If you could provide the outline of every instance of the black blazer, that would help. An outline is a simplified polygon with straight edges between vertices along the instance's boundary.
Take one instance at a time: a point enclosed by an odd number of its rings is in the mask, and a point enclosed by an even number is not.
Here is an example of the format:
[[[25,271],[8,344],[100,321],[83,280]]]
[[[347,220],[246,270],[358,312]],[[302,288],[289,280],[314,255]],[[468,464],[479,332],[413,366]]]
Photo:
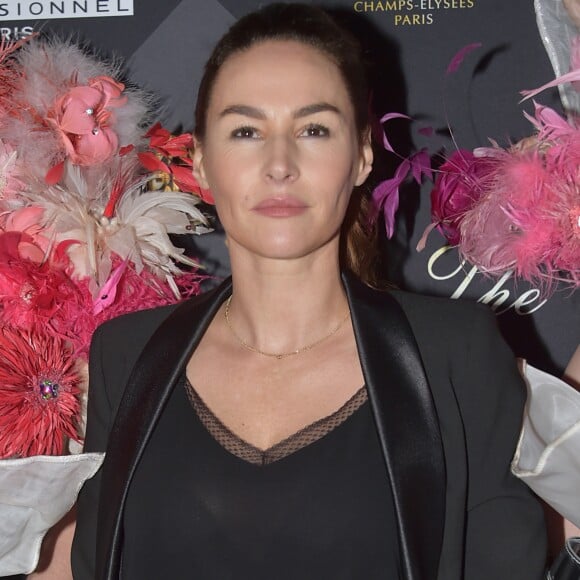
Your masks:
[[[509,473],[509,464],[517,442],[526,392],[511,354],[497,332],[493,315],[487,307],[466,302],[371,290],[349,274],[342,277],[347,293],[364,377],[391,484],[398,527],[402,580],[540,580],[545,560],[545,536],[542,510],[526,486]],[[78,517],[72,556],[74,580],[118,580],[123,541],[123,511],[131,480],[157,419],[191,355],[222,302],[231,294],[231,279],[219,287],[179,305],[130,314],[106,323],[95,332],[90,355],[90,388],[85,451],[108,451],[101,471],[85,484],[78,501]]]

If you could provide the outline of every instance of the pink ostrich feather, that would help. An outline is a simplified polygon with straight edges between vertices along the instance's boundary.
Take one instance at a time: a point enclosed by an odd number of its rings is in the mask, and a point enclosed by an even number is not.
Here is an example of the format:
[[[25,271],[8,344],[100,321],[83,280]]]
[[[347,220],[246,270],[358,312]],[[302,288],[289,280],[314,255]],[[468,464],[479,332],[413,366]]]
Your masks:
[[[483,196],[462,218],[460,226],[461,241],[459,249],[466,259],[477,266],[484,273],[498,276],[512,269],[515,275],[549,290],[553,281],[562,277],[557,271],[561,269],[569,271],[568,281],[573,281],[578,268],[579,254],[573,255],[578,248],[578,230],[574,231],[570,215],[578,201],[577,174],[575,178],[562,165],[558,170],[553,166],[547,168],[545,156],[536,148],[522,151],[507,151],[497,157],[500,162],[492,180],[488,183]]]
[[[507,152],[496,159],[500,162],[493,176],[487,183],[482,198],[463,217],[460,224],[461,252],[471,262],[477,265],[483,272],[494,273],[501,273],[516,266],[517,258],[516,247],[526,247],[526,242],[533,242],[524,253],[527,262],[536,263],[538,257],[542,255],[545,242],[543,232],[539,231],[535,219],[538,215],[536,204],[541,197],[546,174],[543,164],[538,155],[534,154],[522,158],[513,156]],[[530,236],[530,222],[534,224],[535,236]],[[527,271],[529,266],[524,266],[522,270]]]
[[[38,455],[60,455],[64,453],[67,440],[79,441],[78,430],[80,415],[79,387],[80,379],[75,369],[75,361],[65,343],[60,338],[39,330],[29,331],[6,326],[0,330],[0,458],[23,457]]]
[[[160,279],[154,274],[145,270],[137,273],[133,267],[127,265],[117,283],[116,298],[104,308],[96,310],[95,320],[97,324],[118,316],[134,311],[172,304],[177,302],[175,295],[169,283]],[[182,299],[186,299],[201,292],[201,283],[209,277],[194,270],[189,272],[184,272],[174,280],[180,291]],[[114,263],[118,268],[121,260],[116,258]],[[95,304],[104,297],[100,294],[95,300]]]
[[[566,143],[550,151],[551,155],[547,155],[547,163],[553,177],[550,186],[551,196],[550,218],[556,223],[555,229],[553,254],[551,262],[555,270],[567,272],[569,277],[575,285],[580,286],[580,132],[576,132],[573,138]]]

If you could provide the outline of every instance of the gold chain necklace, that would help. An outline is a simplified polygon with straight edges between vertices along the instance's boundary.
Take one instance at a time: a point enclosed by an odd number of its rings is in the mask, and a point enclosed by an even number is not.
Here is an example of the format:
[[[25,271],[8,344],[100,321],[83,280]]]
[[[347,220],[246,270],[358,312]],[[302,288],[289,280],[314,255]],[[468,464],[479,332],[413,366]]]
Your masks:
[[[227,326],[238,343],[247,350],[269,357],[278,359],[282,359],[305,352],[310,350],[331,337],[336,334],[349,317],[350,313],[349,310],[346,315],[331,332],[316,341],[298,349],[289,352],[281,353],[272,353],[263,351],[249,344],[237,334],[232,325],[230,319],[230,308],[232,297],[231,295],[226,302],[224,311],[224,315]]]

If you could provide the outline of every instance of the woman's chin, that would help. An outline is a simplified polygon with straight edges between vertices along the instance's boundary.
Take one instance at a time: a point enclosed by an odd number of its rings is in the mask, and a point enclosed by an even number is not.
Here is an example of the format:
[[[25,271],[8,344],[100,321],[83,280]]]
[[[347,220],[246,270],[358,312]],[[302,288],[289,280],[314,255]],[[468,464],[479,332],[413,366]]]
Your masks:
[[[318,240],[309,242],[304,236],[298,239],[285,239],[255,240],[253,244],[244,245],[234,244],[230,241],[228,245],[232,262],[236,261],[237,256],[268,262],[278,262],[282,265],[297,263],[316,263],[327,260],[338,261],[338,243],[332,244],[333,240],[324,241]]]

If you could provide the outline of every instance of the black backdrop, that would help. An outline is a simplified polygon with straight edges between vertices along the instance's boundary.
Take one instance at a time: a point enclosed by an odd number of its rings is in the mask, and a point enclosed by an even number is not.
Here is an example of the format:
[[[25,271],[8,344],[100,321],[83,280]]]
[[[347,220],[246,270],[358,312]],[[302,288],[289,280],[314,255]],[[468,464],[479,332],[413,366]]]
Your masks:
[[[319,2],[345,21],[362,42],[369,60],[373,62],[374,107],[378,115],[391,110],[407,113],[425,125],[438,129],[436,138],[426,142],[413,126],[397,121],[391,125],[395,141],[402,152],[428,144],[433,151],[440,147],[454,148],[445,130],[449,123],[459,146],[469,148],[486,144],[489,136],[504,144],[530,134],[531,126],[522,116],[518,90],[539,86],[554,76],[537,31],[532,0],[337,0]],[[218,36],[239,16],[265,3],[258,0],[63,0],[48,1],[13,0],[0,2],[0,33],[14,38],[34,30],[56,31],[86,40],[106,56],[119,55],[126,61],[131,79],[162,97],[159,118],[171,129],[191,129],[193,105],[202,66]],[[517,355],[524,356],[534,365],[559,374],[579,343],[580,295],[561,290],[544,303],[533,287],[510,280],[495,284],[461,263],[455,250],[444,251],[444,240],[435,232],[420,255],[413,250],[425,226],[429,223],[429,186],[405,188],[395,239],[385,245],[392,277],[401,286],[424,293],[469,298],[487,302],[496,309],[503,332]],[[227,275],[228,265],[220,232],[195,239],[195,251],[216,275]],[[457,74],[443,82],[446,65],[458,49],[472,42],[482,42],[482,48],[470,56]],[[539,100],[549,105],[557,105],[557,93],[544,93]],[[386,158],[378,171],[387,176],[393,161]]]

